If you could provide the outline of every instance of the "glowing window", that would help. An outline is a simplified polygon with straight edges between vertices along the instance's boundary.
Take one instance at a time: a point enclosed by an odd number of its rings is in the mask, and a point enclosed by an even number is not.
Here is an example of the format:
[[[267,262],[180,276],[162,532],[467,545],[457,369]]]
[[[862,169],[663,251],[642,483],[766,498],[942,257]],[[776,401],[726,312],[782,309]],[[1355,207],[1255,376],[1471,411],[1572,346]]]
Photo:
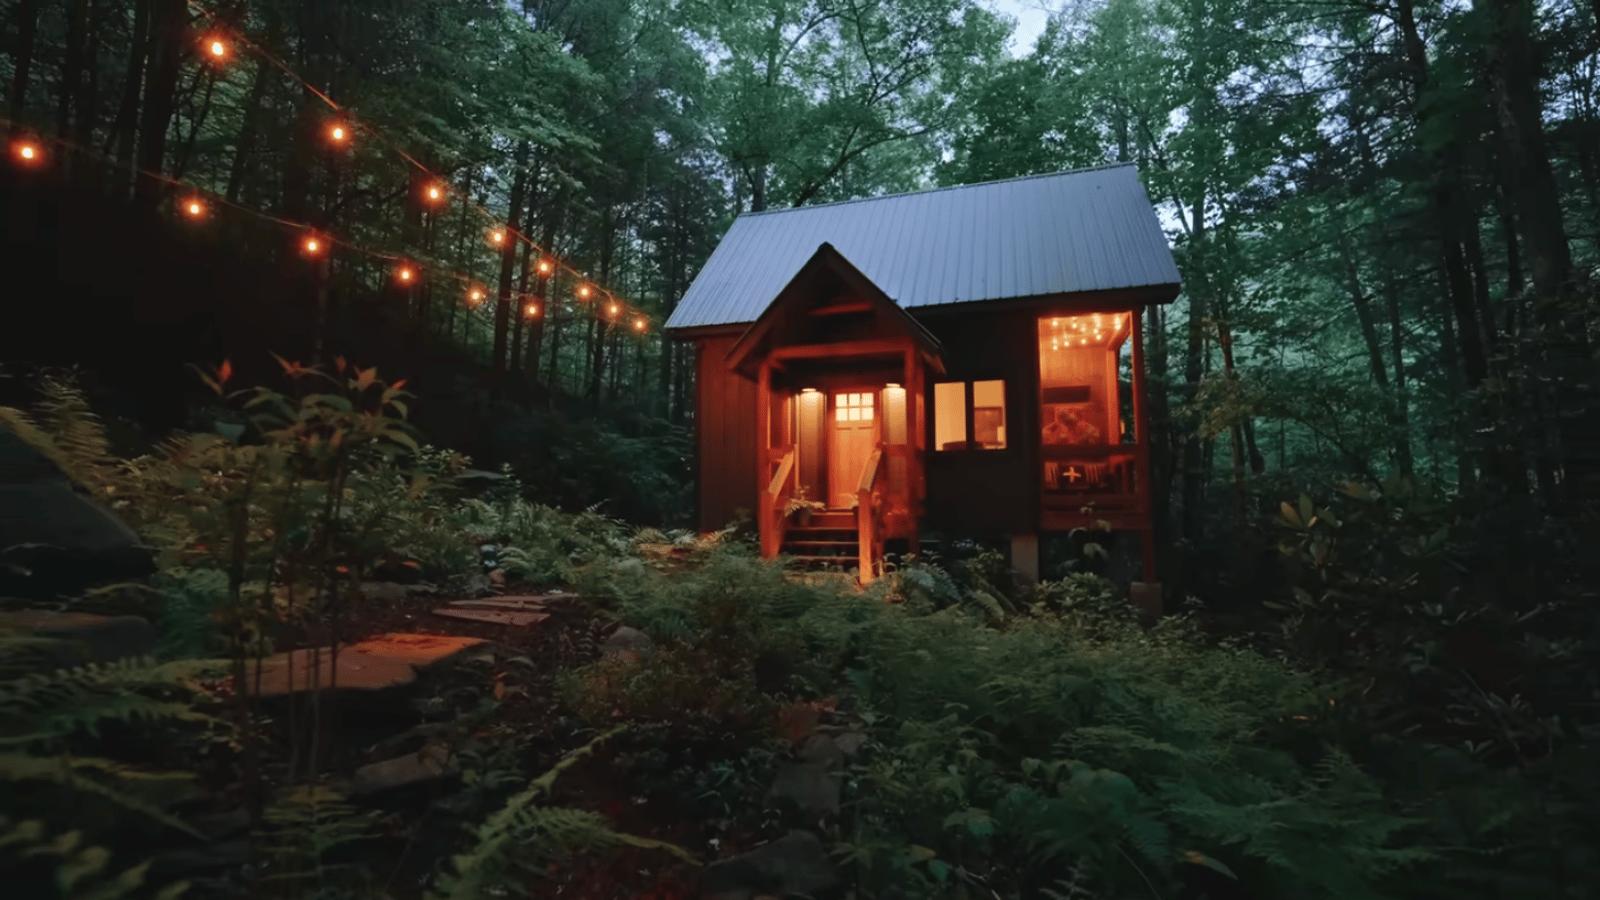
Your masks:
[[[934,387],[934,410],[935,448],[941,451],[953,451],[973,449],[998,450],[1007,448],[1005,384],[1001,379],[969,382],[937,382]]]
[[[836,421],[871,421],[874,417],[874,395],[868,391],[860,393],[843,393],[835,395],[835,413]]]

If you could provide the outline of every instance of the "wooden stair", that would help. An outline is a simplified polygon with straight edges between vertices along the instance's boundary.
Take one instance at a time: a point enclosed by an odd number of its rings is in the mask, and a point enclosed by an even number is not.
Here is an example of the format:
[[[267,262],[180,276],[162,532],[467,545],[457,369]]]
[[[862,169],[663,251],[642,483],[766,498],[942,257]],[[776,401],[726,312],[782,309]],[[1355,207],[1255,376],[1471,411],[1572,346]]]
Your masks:
[[[803,526],[791,524],[786,530],[781,552],[802,569],[847,571],[859,567],[859,535],[854,512],[850,510],[830,510],[813,515],[809,523]]]

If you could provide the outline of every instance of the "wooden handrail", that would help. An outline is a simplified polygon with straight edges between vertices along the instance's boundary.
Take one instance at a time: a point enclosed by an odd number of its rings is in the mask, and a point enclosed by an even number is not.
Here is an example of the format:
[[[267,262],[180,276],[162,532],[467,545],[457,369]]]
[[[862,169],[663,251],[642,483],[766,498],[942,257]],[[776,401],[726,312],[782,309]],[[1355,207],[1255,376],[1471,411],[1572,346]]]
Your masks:
[[[775,558],[783,545],[788,518],[783,511],[793,494],[798,474],[796,470],[796,450],[791,446],[778,463],[777,468],[764,492],[765,503],[761,504],[759,526],[763,559]]]
[[[884,529],[882,519],[881,494],[878,483],[884,468],[883,463],[885,456],[881,443],[869,456],[864,465],[857,492],[858,560],[859,581],[864,585],[874,580],[877,574],[877,562],[881,555]]]

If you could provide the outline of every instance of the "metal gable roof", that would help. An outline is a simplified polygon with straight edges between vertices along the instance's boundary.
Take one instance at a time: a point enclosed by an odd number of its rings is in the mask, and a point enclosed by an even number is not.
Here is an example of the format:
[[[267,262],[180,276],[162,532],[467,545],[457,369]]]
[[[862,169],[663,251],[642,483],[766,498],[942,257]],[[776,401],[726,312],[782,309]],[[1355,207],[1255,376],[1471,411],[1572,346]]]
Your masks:
[[[736,219],[670,317],[666,328],[681,329],[753,322],[824,242],[831,244],[902,308],[1180,283],[1170,247],[1133,164],[1122,164],[1007,180],[814,206],[744,214]]]

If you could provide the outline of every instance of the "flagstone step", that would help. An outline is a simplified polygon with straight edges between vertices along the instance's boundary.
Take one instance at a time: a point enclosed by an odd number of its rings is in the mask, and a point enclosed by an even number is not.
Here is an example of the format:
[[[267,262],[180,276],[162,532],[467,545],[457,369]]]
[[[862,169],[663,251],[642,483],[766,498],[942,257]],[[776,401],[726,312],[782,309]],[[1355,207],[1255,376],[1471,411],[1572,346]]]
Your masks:
[[[392,633],[340,647],[336,673],[330,647],[298,650],[277,654],[262,661],[261,666],[247,665],[246,692],[261,697],[281,696],[311,691],[314,674],[324,688],[335,678],[337,689],[373,691],[410,684],[415,681],[418,672],[445,661],[469,648],[487,642],[478,638],[424,634]]]
[[[462,609],[450,607],[433,610],[435,615],[466,620],[522,627],[535,624],[549,618],[550,613],[539,611],[516,611],[501,609]]]

